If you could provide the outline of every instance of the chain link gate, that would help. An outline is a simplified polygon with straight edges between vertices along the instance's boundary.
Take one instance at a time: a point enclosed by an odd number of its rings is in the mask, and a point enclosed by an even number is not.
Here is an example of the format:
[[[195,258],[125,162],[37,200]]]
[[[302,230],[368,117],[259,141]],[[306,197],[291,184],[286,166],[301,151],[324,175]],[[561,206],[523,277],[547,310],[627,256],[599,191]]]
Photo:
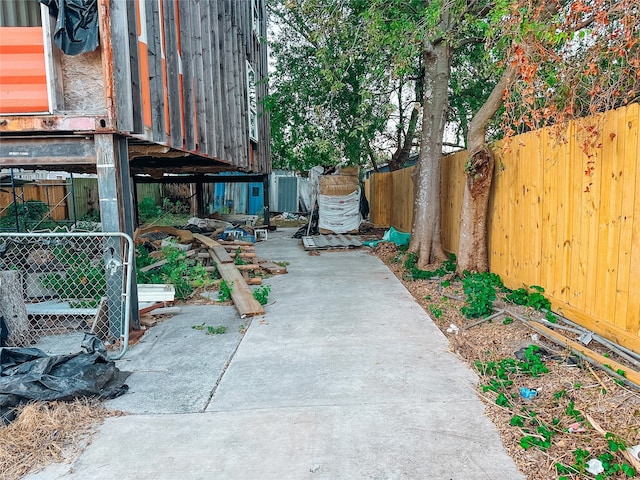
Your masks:
[[[0,312],[8,329],[8,346],[37,346],[62,342],[61,335],[92,333],[105,342],[111,359],[117,359],[123,356],[128,346],[131,299],[130,295],[134,264],[134,249],[131,237],[123,233],[0,233]]]

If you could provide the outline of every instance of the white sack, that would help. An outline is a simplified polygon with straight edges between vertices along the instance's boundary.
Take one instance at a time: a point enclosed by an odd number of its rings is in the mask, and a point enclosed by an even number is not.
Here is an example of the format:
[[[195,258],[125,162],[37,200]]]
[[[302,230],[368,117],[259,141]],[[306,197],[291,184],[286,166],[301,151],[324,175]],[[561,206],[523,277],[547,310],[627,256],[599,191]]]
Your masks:
[[[358,229],[362,220],[360,213],[360,189],[346,196],[331,196],[318,194],[319,218],[319,228],[332,231],[336,233],[344,233]]]

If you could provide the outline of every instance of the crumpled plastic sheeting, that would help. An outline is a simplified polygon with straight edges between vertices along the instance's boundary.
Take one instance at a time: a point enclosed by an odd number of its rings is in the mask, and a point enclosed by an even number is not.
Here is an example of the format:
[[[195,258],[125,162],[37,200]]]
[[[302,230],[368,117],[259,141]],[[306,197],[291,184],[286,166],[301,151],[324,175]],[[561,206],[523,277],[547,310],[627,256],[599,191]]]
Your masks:
[[[56,18],[54,33],[54,40],[57,46],[67,55],[77,55],[81,53],[94,51],[99,45],[98,10],[97,0],[40,0],[40,2],[49,8],[50,15]]]
[[[70,400],[79,397],[95,397],[103,399],[114,398],[126,392],[129,388],[124,382],[130,373],[120,371],[108,357],[104,344],[94,335],[86,334],[82,346],[83,352],[73,354],[49,356],[38,348],[0,348],[0,422],[7,423],[15,418],[15,408],[30,401]]]

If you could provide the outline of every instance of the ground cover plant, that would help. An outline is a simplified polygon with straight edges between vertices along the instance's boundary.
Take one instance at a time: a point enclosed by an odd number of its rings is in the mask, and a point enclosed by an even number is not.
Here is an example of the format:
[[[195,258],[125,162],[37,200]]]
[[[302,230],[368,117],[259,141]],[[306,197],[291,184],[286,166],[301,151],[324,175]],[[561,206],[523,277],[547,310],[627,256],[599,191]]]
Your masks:
[[[640,477],[640,470],[626,451],[627,447],[640,444],[640,393],[605,372],[583,362],[569,351],[547,341],[517,319],[516,315],[542,320],[557,321],[554,315],[549,313],[549,304],[540,286],[526,286],[513,290],[505,288],[499,278],[490,274],[468,274],[462,279],[454,276],[454,259],[450,258],[447,264],[429,265],[423,272],[416,269],[417,258],[389,243],[382,243],[374,251],[386,263],[449,339],[451,350],[478,373],[477,394],[486,405],[486,414],[495,423],[507,451],[513,458],[521,472],[530,480],[627,479]],[[601,354],[624,363],[613,351],[601,350]],[[502,309],[504,313],[485,320]]]
[[[197,289],[213,285],[215,276],[207,272],[200,261],[187,258],[186,253],[176,247],[170,246],[164,247],[161,251],[161,258],[168,262],[156,269],[146,272],[141,269],[156,262],[159,258],[152,258],[144,246],[138,245],[137,250],[136,263],[138,283],[149,284],[173,284],[177,299],[186,299]]]

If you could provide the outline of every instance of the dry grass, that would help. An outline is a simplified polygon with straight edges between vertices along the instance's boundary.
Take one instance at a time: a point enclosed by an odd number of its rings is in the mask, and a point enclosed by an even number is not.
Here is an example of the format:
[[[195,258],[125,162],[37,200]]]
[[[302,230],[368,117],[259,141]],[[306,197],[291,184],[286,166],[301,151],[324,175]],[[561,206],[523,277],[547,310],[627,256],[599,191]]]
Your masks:
[[[559,476],[555,464],[559,463],[569,466],[574,463],[574,452],[578,449],[588,451],[591,458],[611,451],[604,433],[611,432],[629,446],[640,444],[640,392],[618,384],[604,371],[595,369],[588,364],[571,365],[567,362],[570,352],[542,338],[518,320],[505,324],[503,316],[464,330],[463,326],[472,323],[459,312],[463,302],[443,297],[438,282],[425,280],[407,280],[397,247],[383,242],[374,251],[392,270],[450,341],[450,350],[466,362],[477,372],[475,361],[490,362],[514,356],[514,352],[533,343],[540,345],[553,354],[552,359],[544,360],[549,372],[538,377],[513,376],[513,393],[520,386],[538,389],[540,395],[532,401],[526,401],[516,394],[511,409],[496,405],[497,393],[483,390],[481,386],[490,380],[481,376],[475,390],[486,406],[486,414],[495,424],[507,451],[515,461],[520,471],[530,480],[557,480]],[[551,446],[544,450],[534,447],[525,450],[519,443],[526,434],[523,427],[512,426],[510,422],[516,413],[526,419],[525,427],[535,434],[535,427],[529,423],[528,417],[531,413],[554,432]],[[573,402],[574,408],[581,413],[583,432],[569,433],[567,427],[576,421],[576,417],[567,413],[569,402]],[[463,296],[461,284],[454,282],[447,290],[454,296]],[[584,472],[566,475],[570,479],[594,479],[593,475]],[[614,453],[615,463],[632,462],[619,451]],[[599,352],[624,363],[611,352],[598,348]],[[623,472],[605,478],[614,479],[629,479]],[[522,315],[541,314],[517,306]],[[459,334],[446,331],[452,323],[460,328]],[[440,311],[437,319],[432,309]],[[637,467],[637,479],[640,472]]]
[[[66,461],[71,461],[89,441],[94,427],[102,422],[104,418],[118,414],[107,410],[96,401],[80,399],[68,403],[62,402],[41,402],[28,404],[20,408],[18,418],[7,426],[0,427],[0,480],[15,480],[32,471],[36,471],[51,463]]]

